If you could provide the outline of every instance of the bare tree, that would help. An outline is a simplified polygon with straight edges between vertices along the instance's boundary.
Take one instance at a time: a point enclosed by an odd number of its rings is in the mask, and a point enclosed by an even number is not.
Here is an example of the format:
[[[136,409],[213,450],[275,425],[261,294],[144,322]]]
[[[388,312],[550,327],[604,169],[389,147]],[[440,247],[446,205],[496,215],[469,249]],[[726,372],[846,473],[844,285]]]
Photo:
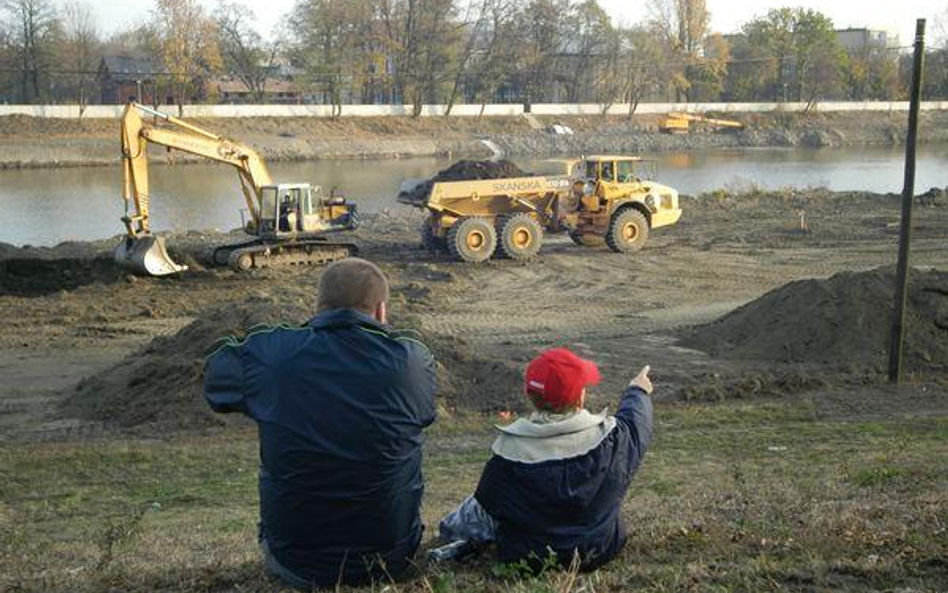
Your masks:
[[[293,10],[293,16],[290,26],[294,36],[291,54],[307,73],[311,83],[327,96],[332,107],[334,117],[341,115],[342,105],[347,91],[355,89],[365,73],[364,57],[359,50],[361,46],[362,24],[370,18],[371,8],[366,0],[299,0]]]
[[[56,23],[54,9],[50,0],[0,0],[0,10],[6,14],[9,23],[8,41],[18,72],[19,100],[25,103],[37,101],[43,96],[40,82],[49,67],[49,61],[54,49],[54,39],[56,31]]]
[[[933,33],[931,46],[936,48],[948,50],[948,4],[946,4],[942,10],[934,16],[932,29]]]
[[[179,106],[187,99],[202,94],[204,84],[209,75],[221,69],[222,63],[218,47],[215,24],[197,0],[156,0],[157,6],[155,12],[156,34],[161,50],[162,60],[171,80]]]
[[[567,101],[580,102],[592,99],[602,103],[605,99],[599,95],[612,95],[612,72],[603,72],[603,61],[610,59],[607,50],[610,44],[617,49],[618,43],[608,16],[596,0],[586,0],[571,7],[567,22],[569,45],[566,52],[571,58],[571,65],[561,75],[567,87]],[[613,97],[608,97],[608,102],[612,102]]]
[[[11,35],[4,23],[0,22],[0,103],[7,103],[13,100],[12,90],[14,86],[12,76],[15,63],[12,50]]]
[[[710,14],[707,9],[705,0],[649,0],[648,5],[652,26],[669,42],[679,51],[688,56],[693,56],[698,53],[707,34],[710,21]]]
[[[489,22],[490,15],[497,0],[481,0],[468,4],[466,14],[460,25],[464,30],[463,36],[464,40],[455,61],[453,83],[446,103],[445,116],[449,115],[455,103],[471,63],[475,51]]]
[[[519,34],[520,40],[518,81],[525,94],[524,101],[528,108],[532,102],[545,100],[555,81],[559,67],[562,63],[560,57],[568,45],[569,35],[567,20],[570,10],[570,0],[532,0],[522,10],[518,17],[523,28]]]
[[[255,15],[249,7],[227,0],[220,0],[213,16],[217,25],[219,48],[225,69],[239,80],[248,90],[258,103],[263,100],[269,75],[273,67],[278,47],[276,43],[266,44],[254,27]]]
[[[502,87],[509,85],[517,67],[519,34],[518,27],[518,15],[516,0],[501,0],[492,3],[489,18],[485,33],[482,37],[482,44],[479,48],[469,83],[474,97],[481,105],[480,115],[483,115],[486,103],[493,100]]]
[[[403,29],[404,51],[402,58],[405,94],[412,106],[412,115],[417,117],[421,113],[422,105],[427,101],[433,103],[437,102],[440,87],[447,80],[459,39],[456,28],[453,23],[456,11],[455,0],[407,0]]]
[[[77,0],[71,0],[62,7],[62,26],[63,36],[61,46],[62,62],[69,65],[73,71],[72,77],[79,109],[80,126],[88,99],[88,90],[93,77],[92,71],[94,67],[95,58],[100,42],[94,14],[90,6]]]
[[[628,116],[631,118],[641,101],[660,89],[665,78],[668,60],[663,47],[650,30],[641,25],[622,31],[623,55],[619,71],[625,75],[622,77],[624,98],[629,105]]]
[[[726,39],[720,34],[716,33],[707,36],[704,41],[700,59],[695,60],[686,65],[685,74],[688,80],[689,100],[701,102],[710,102],[719,100],[722,93],[730,56],[730,47]]]
[[[650,24],[654,30],[678,58],[681,67],[670,74],[669,78],[673,83],[679,96],[689,100],[690,85],[688,67],[699,63],[702,59],[701,53],[710,22],[710,14],[707,9],[705,0],[649,0]]]

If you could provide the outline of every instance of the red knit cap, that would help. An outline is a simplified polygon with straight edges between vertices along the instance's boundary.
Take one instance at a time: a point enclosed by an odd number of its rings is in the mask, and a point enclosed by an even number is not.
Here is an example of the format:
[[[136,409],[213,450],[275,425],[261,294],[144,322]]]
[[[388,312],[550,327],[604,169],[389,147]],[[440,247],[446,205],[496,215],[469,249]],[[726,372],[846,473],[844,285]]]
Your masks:
[[[525,374],[525,390],[531,397],[538,408],[556,411],[579,407],[581,394],[585,386],[598,384],[601,378],[599,371],[595,363],[581,358],[566,348],[558,348],[545,351],[528,364]]]

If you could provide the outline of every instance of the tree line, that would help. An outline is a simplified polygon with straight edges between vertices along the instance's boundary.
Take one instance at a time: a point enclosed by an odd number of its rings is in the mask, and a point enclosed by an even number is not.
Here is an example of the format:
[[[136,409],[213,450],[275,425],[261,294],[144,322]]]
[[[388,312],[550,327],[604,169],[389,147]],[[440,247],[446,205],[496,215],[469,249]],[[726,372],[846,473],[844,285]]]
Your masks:
[[[268,85],[291,78],[299,101],[327,103],[339,108],[346,103],[391,103],[412,105],[417,114],[423,104],[518,102],[526,104],[549,102],[629,104],[631,113],[641,101],[758,101],[895,100],[906,98],[909,60],[906,51],[875,42],[844,50],[830,18],[816,10],[790,7],[772,9],[745,22],[738,33],[726,35],[710,30],[710,15],[705,0],[647,0],[649,18],[637,24],[616,25],[596,0],[298,0],[273,35],[261,36],[253,10],[234,0],[221,0],[209,11],[196,0],[156,0],[151,13],[138,25],[107,36],[98,28],[92,7],[77,0],[0,0],[0,103],[97,102],[96,70],[103,55],[149,56],[159,70],[153,73],[177,100],[220,101],[207,82],[224,76],[241,83],[247,101],[266,102]],[[924,96],[929,99],[948,97],[948,17],[935,22]]]

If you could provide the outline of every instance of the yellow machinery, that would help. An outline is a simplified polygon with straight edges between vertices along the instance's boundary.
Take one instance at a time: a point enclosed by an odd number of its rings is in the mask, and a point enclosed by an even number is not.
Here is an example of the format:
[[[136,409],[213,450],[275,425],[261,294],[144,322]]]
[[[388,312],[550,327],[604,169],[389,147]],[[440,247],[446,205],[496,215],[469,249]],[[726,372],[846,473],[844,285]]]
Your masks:
[[[257,267],[289,263],[322,263],[346,257],[358,250],[350,243],[329,243],[324,235],[328,232],[353,229],[357,226],[356,207],[338,196],[322,197],[319,187],[303,183],[275,184],[261,157],[249,147],[217,135],[174,117],[131,102],[124,110],[121,126],[122,158],[123,164],[126,237],[114,253],[117,262],[137,272],[157,276],[173,274],[187,269],[172,260],[168,253],[163,238],[151,233],[147,153],[148,144],[153,144],[190,153],[233,166],[237,170],[249,217],[244,230],[255,238],[242,243],[220,247],[213,252],[213,262],[242,271]],[[174,128],[149,125],[141,119],[141,112],[171,124]]]
[[[738,121],[714,118],[709,118],[701,115],[681,112],[671,112],[664,118],[660,124],[660,130],[667,133],[689,133],[691,122],[706,124],[717,128],[726,129],[732,129],[736,130],[744,127],[742,123]]]
[[[642,248],[651,229],[676,223],[681,214],[677,190],[647,179],[647,161],[637,157],[617,156],[590,156],[585,158],[556,161],[567,169],[564,175],[555,175],[433,183],[429,192],[421,196],[410,187],[403,187],[398,198],[400,202],[425,209],[430,213],[422,228],[422,242],[431,250],[445,249],[457,260],[480,263],[495,255],[521,260],[533,257],[540,249],[544,229],[551,231],[567,230],[574,241],[580,244],[591,244],[593,238],[603,239],[614,252],[633,252]]]

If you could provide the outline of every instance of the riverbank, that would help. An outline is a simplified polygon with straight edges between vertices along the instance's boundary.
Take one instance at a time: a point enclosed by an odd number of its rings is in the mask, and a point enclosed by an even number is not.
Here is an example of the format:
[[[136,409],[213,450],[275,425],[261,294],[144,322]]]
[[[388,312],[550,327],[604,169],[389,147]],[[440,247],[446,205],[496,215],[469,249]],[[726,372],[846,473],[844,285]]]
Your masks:
[[[891,146],[903,144],[907,118],[904,112],[835,112],[831,113],[752,113],[727,115],[744,123],[746,129],[736,132],[715,132],[699,125],[689,134],[671,135],[658,132],[659,115],[613,116],[450,117],[356,117],[333,120],[324,118],[239,118],[195,119],[194,123],[220,134],[249,144],[268,161],[427,157],[491,157],[496,153],[491,144],[508,157],[538,157],[567,154],[614,153],[645,153],[713,148],[758,147],[808,147]],[[31,168],[117,165],[119,158],[117,121],[105,119],[73,120],[12,115],[0,117],[0,168]],[[930,111],[921,113],[919,141],[923,143],[948,143],[948,111]],[[574,134],[556,134],[548,131],[555,123],[570,127]],[[174,160],[185,162],[201,159],[175,152]]]

